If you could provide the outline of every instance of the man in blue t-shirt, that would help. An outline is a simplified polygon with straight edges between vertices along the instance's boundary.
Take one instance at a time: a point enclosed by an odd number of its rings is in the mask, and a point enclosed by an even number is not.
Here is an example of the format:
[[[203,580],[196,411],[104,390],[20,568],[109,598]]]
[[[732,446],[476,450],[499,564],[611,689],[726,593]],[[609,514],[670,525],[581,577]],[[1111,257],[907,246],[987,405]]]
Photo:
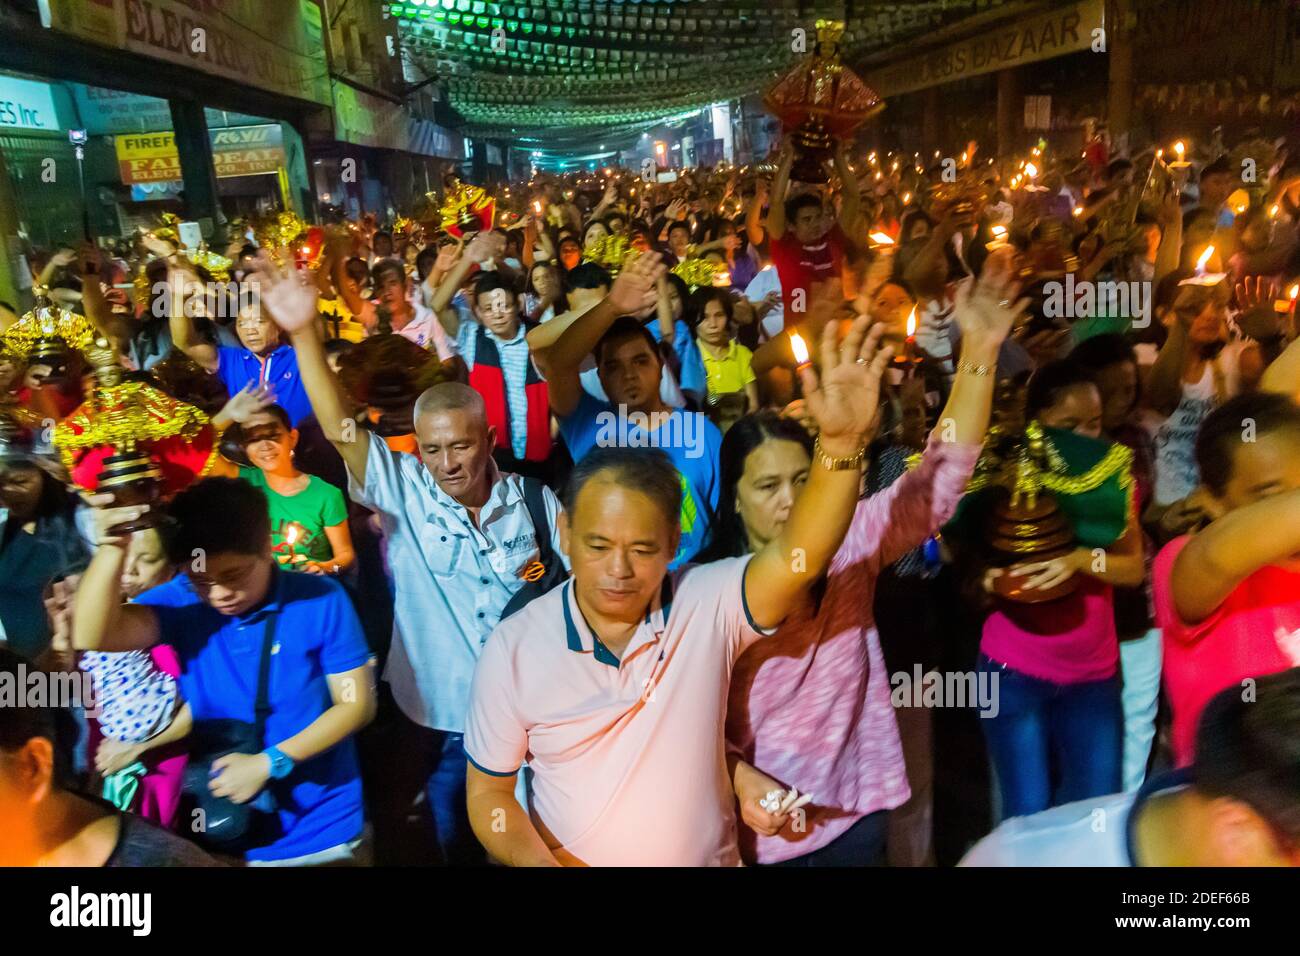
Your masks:
[[[670,408],[661,398],[660,387],[662,360],[653,336],[633,316],[655,300],[657,279],[665,272],[657,254],[644,253],[624,269],[605,298],[574,321],[544,355],[551,406],[575,463],[596,446],[658,447],[668,454],[682,478],[681,542],[672,567],[688,562],[707,545],[707,531],[718,503],[721,433],[703,414]],[[602,387],[611,400],[605,403],[583,391],[579,370],[588,354],[594,354]]]
[[[312,413],[311,405],[302,382],[294,349],[281,339],[279,328],[261,305],[260,298],[241,306],[235,322],[235,330],[240,342],[239,347],[211,344],[197,334],[192,318],[179,302],[170,309],[169,319],[172,342],[194,362],[220,379],[232,397],[248,386],[270,388],[277,403],[288,413],[293,428]],[[168,282],[178,290],[192,291],[193,276],[186,277],[177,270],[168,275]]]
[[[123,603],[120,581],[130,538],[113,532],[114,527],[145,513],[142,506],[100,508],[95,515],[96,554],[79,585],[73,623],[73,644],[80,649],[133,652],[163,641],[175,647],[181,662],[180,691],[194,722],[191,741],[203,741],[223,720],[253,724],[263,643],[271,637],[267,714],[263,736],[254,750],[215,757],[208,786],[210,794],[264,811],[273,831],[243,854],[252,865],[309,865],[359,863],[366,860],[361,779],[352,737],[372,719],[375,699],[370,655],[353,608],[341,586],[328,578],[280,570],[272,556],[267,501],[256,488],[238,479],[209,478],[178,495],[168,509],[174,525],[165,536],[168,560],[183,570],[178,577],[139,596],[134,603]]]

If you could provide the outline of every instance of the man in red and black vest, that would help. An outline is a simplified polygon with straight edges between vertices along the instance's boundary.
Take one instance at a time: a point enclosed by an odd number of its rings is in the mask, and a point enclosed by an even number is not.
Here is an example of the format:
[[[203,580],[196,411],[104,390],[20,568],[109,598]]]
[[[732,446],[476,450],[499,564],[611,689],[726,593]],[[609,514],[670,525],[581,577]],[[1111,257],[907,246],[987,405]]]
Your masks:
[[[489,425],[495,429],[499,445],[494,455],[500,470],[535,477],[549,484],[553,481],[553,446],[547,385],[535,366],[525,337],[514,286],[496,271],[485,271],[478,277],[471,296],[475,321],[461,321],[455,331],[458,348],[470,370],[469,383],[485,400]]]

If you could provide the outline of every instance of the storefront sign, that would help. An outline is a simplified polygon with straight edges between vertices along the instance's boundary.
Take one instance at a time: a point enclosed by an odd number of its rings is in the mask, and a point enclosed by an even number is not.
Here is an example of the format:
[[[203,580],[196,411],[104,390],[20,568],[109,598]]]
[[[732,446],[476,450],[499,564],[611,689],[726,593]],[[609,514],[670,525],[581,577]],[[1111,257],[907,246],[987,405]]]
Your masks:
[[[286,162],[282,142],[282,129],[277,123],[259,126],[245,127],[209,131],[213,146],[214,162],[217,178],[224,178],[277,172]]]
[[[1104,0],[1083,0],[1077,3],[1035,16],[1020,18],[1000,28],[894,64],[864,76],[865,82],[885,98],[1091,48],[1095,32],[1104,25]]]
[[[56,131],[61,129],[59,122],[52,89],[49,84],[0,75],[0,127]]]
[[[334,135],[338,141],[363,146],[396,150],[407,150],[409,146],[408,111],[400,105],[377,97],[335,79],[333,83],[335,128]]]
[[[310,0],[224,0],[220,3],[200,3],[184,0],[45,0],[41,14],[46,25],[89,41],[192,68],[242,84],[328,106],[331,102],[327,63],[323,46],[320,8]]]
[[[213,151],[214,167],[218,178],[275,173],[285,162],[281,127],[277,124],[209,130]],[[115,137],[115,145],[123,184],[132,185],[182,180],[181,166],[172,131],[145,134],[128,134]]]
[[[78,112],[92,135],[107,135],[131,132],[145,132],[170,126],[172,121],[168,103],[163,99],[75,83],[70,84]]]

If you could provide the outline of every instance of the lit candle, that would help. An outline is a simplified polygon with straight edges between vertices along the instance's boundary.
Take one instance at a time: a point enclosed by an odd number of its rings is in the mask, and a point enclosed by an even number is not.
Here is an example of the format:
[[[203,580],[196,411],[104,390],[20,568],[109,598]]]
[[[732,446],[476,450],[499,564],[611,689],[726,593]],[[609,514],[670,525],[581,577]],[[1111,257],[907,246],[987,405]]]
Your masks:
[[[1080,217],[1084,212],[1084,208],[1081,206],[1075,206],[1073,209],[1073,215],[1076,217]]]
[[[1203,252],[1196,262],[1193,276],[1180,281],[1178,285],[1193,285],[1207,287],[1216,285],[1226,277],[1226,273],[1219,272],[1215,273],[1207,271],[1209,263],[1215,253],[1215,248],[1211,243]]]
[[[1024,170],[1026,175],[1030,178],[1035,178],[1038,174],[1038,170],[1035,164],[1031,163],[1026,163]]]
[[[796,363],[796,370],[802,370],[811,366],[811,363],[808,349],[801,336],[798,332],[790,331],[789,336],[791,347]]]
[[[1212,244],[1207,246],[1197,261],[1195,270],[1197,275],[1204,275],[1206,272],[1206,268],[1215,251],[1215,247]]]
[[[875,231],[868,234],[873,248],[891,246],[895,244],[894,240],[886,233],[882,231]]]
[[[904,192],[902,199],[903,204],[906,205],[910,204],[912,196],[911,192]]]
[[[915,335],[918,323],[916,306],[913,307],[906,321],[906,337],[904,345],[904,355],[903,360],[905,364],[904,376],[911,379],[914,375],[920,360],[916,352],[916,344]]]
[[[284,537],[285,542],[288,547],[288,564],[292,565],[296,561],[295,549],[295,545],[300,536],[301,527],[296,523],[291,523],[286,526]]]
[[[1171,168],[1185,168],[1191,165],[1185,159],[1186,145],[1181,139],[1173,145],[1173,151],[1176,156],[1176,162],[1169,164]]]

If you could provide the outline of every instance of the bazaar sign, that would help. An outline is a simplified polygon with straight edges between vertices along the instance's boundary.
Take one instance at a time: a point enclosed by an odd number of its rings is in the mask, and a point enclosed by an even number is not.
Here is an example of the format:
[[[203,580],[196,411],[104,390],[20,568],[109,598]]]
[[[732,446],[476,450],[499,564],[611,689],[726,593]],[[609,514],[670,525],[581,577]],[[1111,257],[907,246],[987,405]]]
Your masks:
[[[1035,16],[1018,18],[1003,27],[945,46],[865,75],[864,81],[886,98],[1000,70],[1090,49],[1094,41],[1094,32],[1104,27],[1104,0],[1084,0]]]
[[[41,6],[43,24],[87,41],[188,67],[238,83],[323,105],[332,103],[323,41],[320,7],[310,0],[224,0],[220,3],[197,3],[185,0],[46,0]]]
[[[214,167],[218,178],[276,173],[285,163],[281,129],[278,123],[258,126],[210,130]],[[115,145],[122,181],[129,186],[182,180],[182,172],[173,132],[166,131],[146,134],[128,134],[115,137]]]

